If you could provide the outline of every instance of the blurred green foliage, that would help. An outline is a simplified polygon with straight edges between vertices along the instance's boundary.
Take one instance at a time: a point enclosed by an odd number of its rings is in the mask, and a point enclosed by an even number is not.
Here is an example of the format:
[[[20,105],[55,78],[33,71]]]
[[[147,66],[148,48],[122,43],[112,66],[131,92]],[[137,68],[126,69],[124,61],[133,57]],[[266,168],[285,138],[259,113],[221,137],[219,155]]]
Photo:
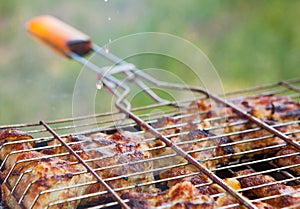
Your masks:
[[[169,33],[179,36],[191,42],[201,49],[212,61],[222,80],[226,91],[268,83],[290,78],[299,77],[300,56],[300,0],[285,0],[254,0],[250,1],[232,0],[175,0],[171,1],[151,0],[108,0],[108,2],[96,0],[83,1],[75,0],[66,0],[62,1],[54,0],[10,0],[8,1],[0,1],[0,82],[0,124],[20,123],[24,122],[55,119],[72,116],[72,96],[75,83],[81,68],[77,63],[65,60],[34,41],[28,36],[24,24],[32,17],[43,14],[50,14],[58,17],[80,29],[91,36],[94,41],[100,45],[106,44],[110,39],[114,40],[125,35],[149,31]],[[159,65],[160,68],[178,68],[178,76],[184,76],[179,66],[166,59],[151,56],[146,59],[135,60],[137,65],[143,67]],[[99,102],[104,104],[111,100],[101,97]]]

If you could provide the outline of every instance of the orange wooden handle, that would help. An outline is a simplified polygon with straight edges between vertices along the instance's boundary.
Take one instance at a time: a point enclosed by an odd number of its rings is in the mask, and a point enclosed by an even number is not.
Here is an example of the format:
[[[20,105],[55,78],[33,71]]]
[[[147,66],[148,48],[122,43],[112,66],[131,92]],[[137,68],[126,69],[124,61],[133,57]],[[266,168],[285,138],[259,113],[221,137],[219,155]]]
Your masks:
[[[89,37],[83,33],[58,19],[52,16],[44,15],[46,16],[39,16],[32,19],[27,23],[27,30],[36,38],[44,43],[49,46],[61,55],[68,56],[69,52],[73,52],[82,56],[87,54],[92,50],[91,46],[91,42]]]

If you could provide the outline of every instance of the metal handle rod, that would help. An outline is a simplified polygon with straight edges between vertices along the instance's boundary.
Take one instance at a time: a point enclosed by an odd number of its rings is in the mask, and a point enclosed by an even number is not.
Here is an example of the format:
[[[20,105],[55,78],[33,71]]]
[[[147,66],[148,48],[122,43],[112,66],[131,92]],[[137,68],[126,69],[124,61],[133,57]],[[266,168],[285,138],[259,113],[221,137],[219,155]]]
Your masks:
[[[101,69],[101,68],[94,64],[88,61],[88,60],[81,56],[75,53],[71,52],[70,51],[69,55],[71,58],[77,61],[82,64],[82,65],[87,67],[91,70],[95,72],[102,77],[102,82],[105,86],[109,87],[108,90],[111,89],[115,89],[118,87],[122,88],[123,89],[127,88],[127,87],[123,85],[121,81],[120,81],[114,77],[109,75],[104,75],[104,70]],[[121,102],[126,106],[126,108],[130,109],[131,107],[131,105],[129,101],[125,99]],[[119,92],[115,91],[109,91],[115,95],[116,97],[120,97]]]
[[[160,97],[145,84],[140,80],[138,80],[134,79],[135,75],[136,74],[129,71],[134,70],[138,70],[139,72],[139,69],[137,68],[132,64],[125,61],[113,54],[104,50],[103,48],[95,44],[92,44],[92,50],[96,53],[106,58],[114,63],[114,64],[119,65],[125,64],[134,66],[134,68],[132,69],[128,69],[128,71],[123,71],[123,73],[124,73],[132,80],[142,89],[155,101],[163,104],[168,102],[168,101]]]

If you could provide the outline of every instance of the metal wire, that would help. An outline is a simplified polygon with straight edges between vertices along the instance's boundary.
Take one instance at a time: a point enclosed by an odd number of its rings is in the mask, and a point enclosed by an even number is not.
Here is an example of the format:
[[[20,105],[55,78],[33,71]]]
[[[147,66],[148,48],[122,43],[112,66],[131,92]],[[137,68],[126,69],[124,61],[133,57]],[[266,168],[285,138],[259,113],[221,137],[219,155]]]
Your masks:
[[[85,166],[87,170],[82,173],[92,173],[97,180],[67,187],[68,188],[51,189],[43,193],[49,193],[70,188],[95,184],[99,181],[107,190],[54,202],[47,207],[110,193],[117,200],[89,207],[93,209],[117,206],[128,208],[128,200],[123,200],[118,192],[139,187],[158,184],[193,176],[201,173],[207,175],[210,180],[220,186],[242,204],[249,208],[257,208],[252,201],[263,201],[270,197],[250,200],[239,193],[245,189],[237,191],[225,183],[222,179],[229,173],[249,166],[253,167],[266,164],[273,166],[262,171],[257,171],[252,175],[280,172],[288,172],[289,178],[275,182],[274,184],[292,182],[298,182],[299,178],[290,173],[289,169],[299,166],[299,164],[279,167],[272,162],[287,157],[298,156],[300,152],[278,156],[268,156],[263,159],[252,159],[243,162],[243,156],[256,154],[261,152],[269,153],[284,147],[288,144],[300,151],[300,145],[291,136],[299,133],[299,129],[284,133],[277,128],[293,125],[299,125],[300,121],[294,121],[270,125],[253,116],[234,104],[232,99],[242,98],[246,95],[262,95],[274,94],[295,97],[299,96],[300,91],[299,87],[300,79],[295,79],[288,81],[282,81],[276,84],[266,85],[244,90],[241,90],[227,94],[231,99],[226,100],[220,96],[208,92],[204,89],[197,87],[183,86],[160,81],[134,68],[121,71],[127,77],[121,82],[110,75],[105,75],[102,70],[76,54],[71,53],[72,58],[93,69],[97,74],[101,74],[104,86],[117,97],[116,106],[120,111],[66,119],[37,123],[33,123],[13,125],[2,125],[0,129],[11,128],[21,128],[36,136],[31,141],[38,144],[58,139],[61,144],[57,145],[43,145],[26,150],[14,151],[4,158],[1,166],[2,170],[9,157],[21,153],[61,147],[67,148],[68,152],[46,156],[50,158],[54,157],[75,156],[79,163]],[[158,156],[131,162],[119,163],[115,165],[108,165],[101,168],[91,168],[89,163],[99,160],[105,160],[106,157],[84,160],[72,148],[72,142],[66,143],[63,138],[73,133],[75,127],[73,121],[82,121],[94,117],[100,120],[96,125],[100,127],[92,130],[88,128],[96,124],[84,123],[78,125],[87,129],[77,134],[89,135],[93,133],[115,131],[116,129],[113,119],[104,119],[110,115],[118,116],[122,122],[121,129],[131,129],[137,126],[136,134],[145,135],[152,133],[145,138],[145,142],[150,143],[159,139],[165,143],[155,147],[150,147],[143,151],[150,152],[160,152],[168,147],[170,151]],[[242,116],[240,121],[234,122],[225,125],[216,123],[227,118],[219,115],[205,120],[217,125],[207,128],[207,131],[213,132],[226,127],[237,127],[242,126],[250,122],[257,125],[253,127],[198,139],[176,142],[172,142],[172,138],[185,136],[189,131],[177,133],[165,134],[163,131],[179,129],[189,124],[183,120],[194,116],[188,110],[193,107],[189,106],[191,100],[181,101],[181,107],[176,106],[176,102],[164,100],[158,96],[140,80],[145,80],[156,86],[184,91],[186,90],[200,93],[202,99],[207,98],[213,99],[217,103],[233,109],[236,115]],[[116,188],[109,186],[108,182],[149,174],[158,174],[171,169],[182,167],[192,165],[197,168],[198,172],[189,173],[163,179],[157,179],[137,184]],[[281,143],[225,155],[212,157],[202,160],[195,159],[192,154],[215,150],[221,147],[227,147],[247,143],[253,143],[268,139],[272,139],[276,136],[283,140]],[[97,172],[142,163],[155,163],[162,160],[168,160],[169,162],[180,157],[186,160],[167,165],[163,165],[143,171],[139,171],[118,176],[102,178]],[[133,81],[154,100],[157,104],[132,109],[126,98],[130,90],[124,83]],[[246,133],[250,134],[265,130],[260,137],[251,137],[240,141],[228,142],[219,146],[211,145],[192,150],[184,150],[184,147],[194,143],[199,143],[213,141],[221,137],[235,137]],[[168,116],[183,121],[155,129],[151,124],[157,122],[161,116],[150,113],[136,114],[140,111],[146,111],[150,112],[153,108],[171,106],[175,109],[166,112]],[[10,185],[8,180],[14,168],[13,166],[4,180],[4,183],[19,203],[21,208],[25,208],[22,202],[27,190],[20,196],[15,194],[16,187],[20,183],[23,173],[14,185]],[[216,162],[230,157],[237,159],[226,166],[218,166],[214,168],[206,168],[203,163],[210,161]],[[106,57],[118,65],[129,64],[95,46],[93,46],[95,52]],[[7,146],[26,142],[24,141],[7,142],[0,147],[2,149]],[[41,158],[27,159],[25,161],[36,161]],[[120,112],[125,114],[130,120],[124,118]],[[202,120],[194,120],[194,124],[200,123]],[[200,184],[195,187],[201,187],[209,184]],[[202,111],[198,116],[207,114]],[[255,189],[256,187],[246,189]]]
[[[82,159],[77,153],[73,151],[73,150],[60,136],[56,134],[52,128],[43,121],[39,122],[57,139],[59,140],[62,145],[70,151],[85,168],[99,181],[108,191],[108,192],[112,194],[115,199],[125,208],[130,209],[126,203],[124,203],[124,202],[107,183],[105,183],[101,177],[85,162]]]
[[[257,162],[253,161],[251,162],[250,162],[246,164],[239,164],[236,166],[251,165],[255,163]],[[271,160],[274,160],[274,158],[270,158],[265,161]],[[285,168],[281,168],[277,169],[278,171],[283,169],[287,169]],[[226,169],[226,167],[223,169],[222,170],[231,168],[233,167],[227,167]],[[251,130],[253,131],[257,131],[257,129],[253,129],[255,130]],[[285,156],[281,156],[278,158],[283,157]],[[148,182],[151,183],[156,183],[154,182]],[[238,134],[239,134],[239,132],[235,133]],[[166,127],[169,128],[171,127]],[[187,143],[189,143],[188,141]],[[151,160],[153,160],[152,158]],[[184,175],[183,177],[185,177]],[[259,152],[259,149],[258,150]]]

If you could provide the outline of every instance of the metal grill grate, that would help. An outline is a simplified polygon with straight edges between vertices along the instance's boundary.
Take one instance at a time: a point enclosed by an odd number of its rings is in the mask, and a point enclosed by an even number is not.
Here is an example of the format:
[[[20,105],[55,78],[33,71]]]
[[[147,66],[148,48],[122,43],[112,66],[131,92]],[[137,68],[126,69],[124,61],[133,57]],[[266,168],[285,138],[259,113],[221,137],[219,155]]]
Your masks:
[[[18,128],[32,135],[34,139],[8,142],[1,145],[1,150],[9,146],[30,142],[34,142],[36,146],[23,150],[16,150],[9,153],[1,164],[1,169],[4,170],[9,157],[22,153],[35,151],[39,152],[64,147],[68,148],[64,152],[52,154],[16,161],[13,166],[28,162],[36,162],[46,158],[54,159],[75,156],[77,160],[73,160],[72,164],[84,165],[86,168],[72,174],[74,176],[79,176],[90,173],[93,177],[87,181],[61,187],[45,190],[36,197],[29,208],[35,208],[36,201],[44,194],[71,189],[82,188],[102,182],[106,188],[89,194],[85,194],[58,200],[49,204],[48,208],[57,207],[66,202],[82,201],[92,197],[100,199],[89,206],[80,206],[80,208],[129,208],[127,199],[121,199],[122,192],[126,190],[141,190],[148,187],[159,188],[163,190],[167,189],[166,184],[184,178],[195,176],[204,173],[208,176],[209,181],[194,185],[200,189],[215,184],[221,185],[226,191],[210,196],[215,199],[230,194],[239,201],[219,208],[231,208],[243,204],[249,208],[257,208],[254,203],[258,201],[269,202],[274,199],[284,196],[284,194],[276,194],[266,197],[259,197],[251,195],[251,191],[267,186],[278,185],[292,185],[296,188],[299,183],[299,178],[292,168],[296,168],[300,164],[278,166],[277,161],[288,157],[299,156],[299,145],[294,139],[298,137],[300,132],[299,119],[277,123],[271,125],[263,122],[235,106],[234,101],[250,96],[266,95],[287,96],[296,101],[300,101],[300,79],[288,80],[272,85],[267,85],[239,91],[227,93],[225,105],[231,106],[235,111],[227,115],[218,115],[207,117],[208,111],[193,112],[190,105],[192,101],[180,101],[181,107],[170,106],[172,102],[131,109],[132,113],[148,123],[158,134],[152,133],[144,127],[130,119],[124,118],[121,112],[104,113],[91,116],[28,124],[1,126],[2,129]],[[80,135],[89,136],[101,132],[110,135],[121,129],[132,132],[136,135],[144,137],[143,142],[156,145],[148,148],[143,151],[152,153],[151,157],[120,163],[110,164],[96,168],[91,166],[91,162],[105,161],[108,156],[101,156],[96,159],[82,159],[80,155],[82,151],[74,149],[74,145],[84,143],[84,141],[65,141],[69,135]],[[227,153],[200,160],[195,160],[194,156],[201,153],[214,151],[219,148],[224,148],[256,143],[275,138],[281,142],[238,152]],[[247,177],[261,175],[270,175],[277,181],[236,190],[222,180],[228,178],[241,179]],[[21,195],[16,192],[18,185],[22,183],[22,179],[30,169],[20,175],[14,185],[8,182],[9,178],[14,175],[12,168],[3,180],[3,184],[7,186],[21,208],[28,208],[23,201],[30,189],[36,182],[31,182]],[[197,119],[193,120],[194,125],[205,122],[211,125],[207,127],[203,127],[208,135],[204,137],[193,139],[186,139],[186,135],[191,131],[183,129],[188,125],[187,119],[196,115]],[[106,177],[102,171],[117,170],[126,167],[143,165],[151,163],[150,169],[139,169],[135,172],[123,173]],[[192,164],[203,167],[199,170],[174,176],[161,177],[164,172],[183,168]],[[111,182],[116,182],[120,180],[137,179],[146,176],[154,176],[152,180],[139,181],[116,188],[110,186]],[[164,118],[172,118],[176,123],[158,126],[162,119],[161,114],[152,114],[152,109],[166,107],[170,110],[165,111]],[[239,138],[239,140],[225,142],[220,145],[209,143],[222,138]],[[281,155],[274,155],[280,150],[287,147],[294,147],[295,152]],[[254,172],[245,176],[233,177],[236,172],[250,168]],[[220,109],[224,108],[224,99],[215,96],[209,95],[219,105]],[[169,146],[162,142],[158,144],[157,139],[162,136],[171,140]],[[91,118],[97,118],[97,124],[84,123]],[[202,145],[192,150],[185,148],[194,144]],[[216,163],[216,167],[204,167],[205,163]],[[239,114],[239,120],[227,120]],[[81,121],[79,127],[74,126],[74,121]],[[286,208],[295,208],[299,207],[297,202],[293,205]],[[116,128],[115,123],[116,119],[122,124]],[[249,194],[250,199],[244,197],[240,193]],[[104,149],[101,147],[92,147],[91,150]],[[199,97],[207,101],[206,94]],[[78,134],[75,130],[80,127],[82,131]],[[54,143],[54,138],[59,139],[59,143]],[[177,138],[184,138],[185,140],[176,141]],[[90,129],[96,125],[98,128]]]

